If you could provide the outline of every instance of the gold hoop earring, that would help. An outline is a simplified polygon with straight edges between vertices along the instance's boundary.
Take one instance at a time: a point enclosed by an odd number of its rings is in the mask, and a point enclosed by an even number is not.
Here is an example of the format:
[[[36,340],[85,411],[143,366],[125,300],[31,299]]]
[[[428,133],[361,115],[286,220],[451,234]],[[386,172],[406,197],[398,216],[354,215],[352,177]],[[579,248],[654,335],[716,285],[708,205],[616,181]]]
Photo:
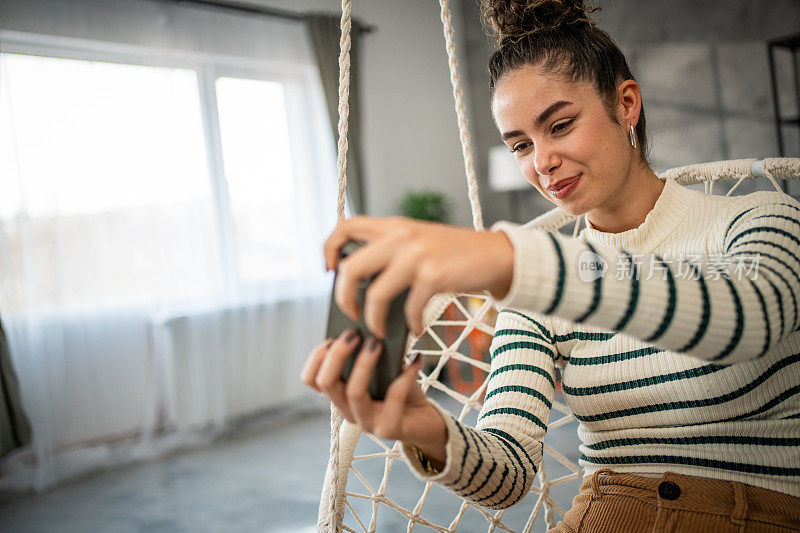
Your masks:
[[[631,144],[634,149],[637,147],[636,137],[634,129],[634,127],[631,123],[630,127],[630,131],[629,136],[630,134],[630,140]]]

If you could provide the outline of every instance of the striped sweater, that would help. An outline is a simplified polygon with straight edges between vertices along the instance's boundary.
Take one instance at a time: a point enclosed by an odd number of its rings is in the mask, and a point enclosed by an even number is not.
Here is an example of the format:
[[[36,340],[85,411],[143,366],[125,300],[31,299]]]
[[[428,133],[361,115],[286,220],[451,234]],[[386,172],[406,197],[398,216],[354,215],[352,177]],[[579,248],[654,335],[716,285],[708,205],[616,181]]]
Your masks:
[[[800,202],[778,191],[726,197],[701,193],[668,179],[656,203],[639,228],[613,234],[586,227],[577,238],[505,222],[494,224],[492,231],[505,231],[515,251],[511,290],[499,304],[485,399],[475,429],[460,422],[439,406],[448,430],[446,465],[440,474],[428,476],[405,444],[402,451],[418,478],[434,482],[483,507],[501,509],[517,503],[528,491],[539,468],[555,384],[555,368],[560,366],[565,400],[579,422],[580,463],[588,476],[602,467],[630,473],[676,473],[738,481],[800,497]]]

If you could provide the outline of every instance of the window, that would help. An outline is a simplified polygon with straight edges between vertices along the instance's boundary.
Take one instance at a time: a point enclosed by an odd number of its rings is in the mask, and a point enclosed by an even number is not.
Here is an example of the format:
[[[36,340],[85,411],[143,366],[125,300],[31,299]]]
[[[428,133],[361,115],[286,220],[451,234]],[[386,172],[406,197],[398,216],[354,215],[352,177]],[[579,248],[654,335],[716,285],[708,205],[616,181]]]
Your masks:
[[[219,112],[223,161],[235,231],[238,273],[241,279],[247,282],[290,278],[294,269],[291,261],[293,244],[290,233],[274,230],[292,218],[291,208],[295,193],[283,86],[277,82],[220,77],[216,82],[217,103]]]
[[[30,305],[55,311],[169,302],[180,304],[290,283],[308,284],[308,252],[298,252],[298,248],[319,248],[322,236],[334,220],[333,207],[321,211],[307,191],[317,190],[333,199],[333,144],[328,126],[321,119],[321,96],[304,76],[247,71],[246,75],[226,74],[214,62],[194,59],[189,65],[148,65],[112,58],[114,62],[0,53],[0,211],[0,251],[5,311],[13,311]],[[312,130],[307,146],[298,146],[294,131]],[[297,164],[306,149],[314,149],[314,161]],[[320,140],[331,145],[320,151]]]

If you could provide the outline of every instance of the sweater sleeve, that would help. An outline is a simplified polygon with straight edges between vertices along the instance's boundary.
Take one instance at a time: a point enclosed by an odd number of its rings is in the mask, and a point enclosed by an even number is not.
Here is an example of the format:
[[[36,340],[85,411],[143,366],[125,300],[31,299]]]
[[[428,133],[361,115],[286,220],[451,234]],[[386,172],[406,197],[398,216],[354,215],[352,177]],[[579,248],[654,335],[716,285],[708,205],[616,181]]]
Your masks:
[[[491,362],[484,403],[480,411],[475,429],[459,421],[436,403],[446,423],[448,434],[445,467],[438,475],[427,475],[407,444],[403,444],[402,451],[417,477],[422,480],[437,482],[460,497],[480,506],[495,509],[503,509],[515,504],[529,491],[542,459],[542,443],[545,435],[554,392],[554,365],[559,356],[554,345],[553,333],[547,318],[530,313],[526,314],[510,309],[501,309],[497,318],[494,337],[490,348]]]
[[[529,229],[507,222],[497,222],[492,231],[505,231],[516,253],[511,290],[498,304],[537,312],[625,334],[664,349],[724,364],[759,358],[798,329],[800,290],[800,202],[785,194],[776,192],[759,192],[738,198],[729,204],[720,255],[703,254],[701,261],[668,260],[657,254],[645,254],[567,237],[557,232]]]

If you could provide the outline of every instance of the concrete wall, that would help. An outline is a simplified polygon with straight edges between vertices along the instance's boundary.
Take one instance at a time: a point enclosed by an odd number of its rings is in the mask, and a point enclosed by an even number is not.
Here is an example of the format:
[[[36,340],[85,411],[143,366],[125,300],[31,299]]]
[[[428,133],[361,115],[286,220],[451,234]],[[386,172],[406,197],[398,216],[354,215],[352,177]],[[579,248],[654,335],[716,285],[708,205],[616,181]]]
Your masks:
[[[603,11],[595,13],[601,27],[610,33],[626,54],[633,73],[642,88],[651,147],[650,158],[656,173],[675,166],[717,160],[778,155],[767,56],[766,40],[797,32],[800,28],[800,4],[794,0],[721,0],[713,2],[682,0],[647,2],[632,0],[599,1]],[[472,100],[479,173],[483,184],[483,203],[488,224],[497,219],[511,219],[511,197],[508,193],[488,192],[486,184],[486,157],[489,147],[501,143],[489,109],[487,64],[492,51],[481,25],[476,0],[463,0],[470,89]],[[790,55],[779,56],[779,80],[782,115],[798,115],[797,103],[794,98]],[[552,206],[532,188],[516,194],[521,204],[519,220],[528,220]],[[788,150],[786,156],[800,156],[800,128],[785,128]],[[800,184],[794,183],[790,193],[800,193]]]

